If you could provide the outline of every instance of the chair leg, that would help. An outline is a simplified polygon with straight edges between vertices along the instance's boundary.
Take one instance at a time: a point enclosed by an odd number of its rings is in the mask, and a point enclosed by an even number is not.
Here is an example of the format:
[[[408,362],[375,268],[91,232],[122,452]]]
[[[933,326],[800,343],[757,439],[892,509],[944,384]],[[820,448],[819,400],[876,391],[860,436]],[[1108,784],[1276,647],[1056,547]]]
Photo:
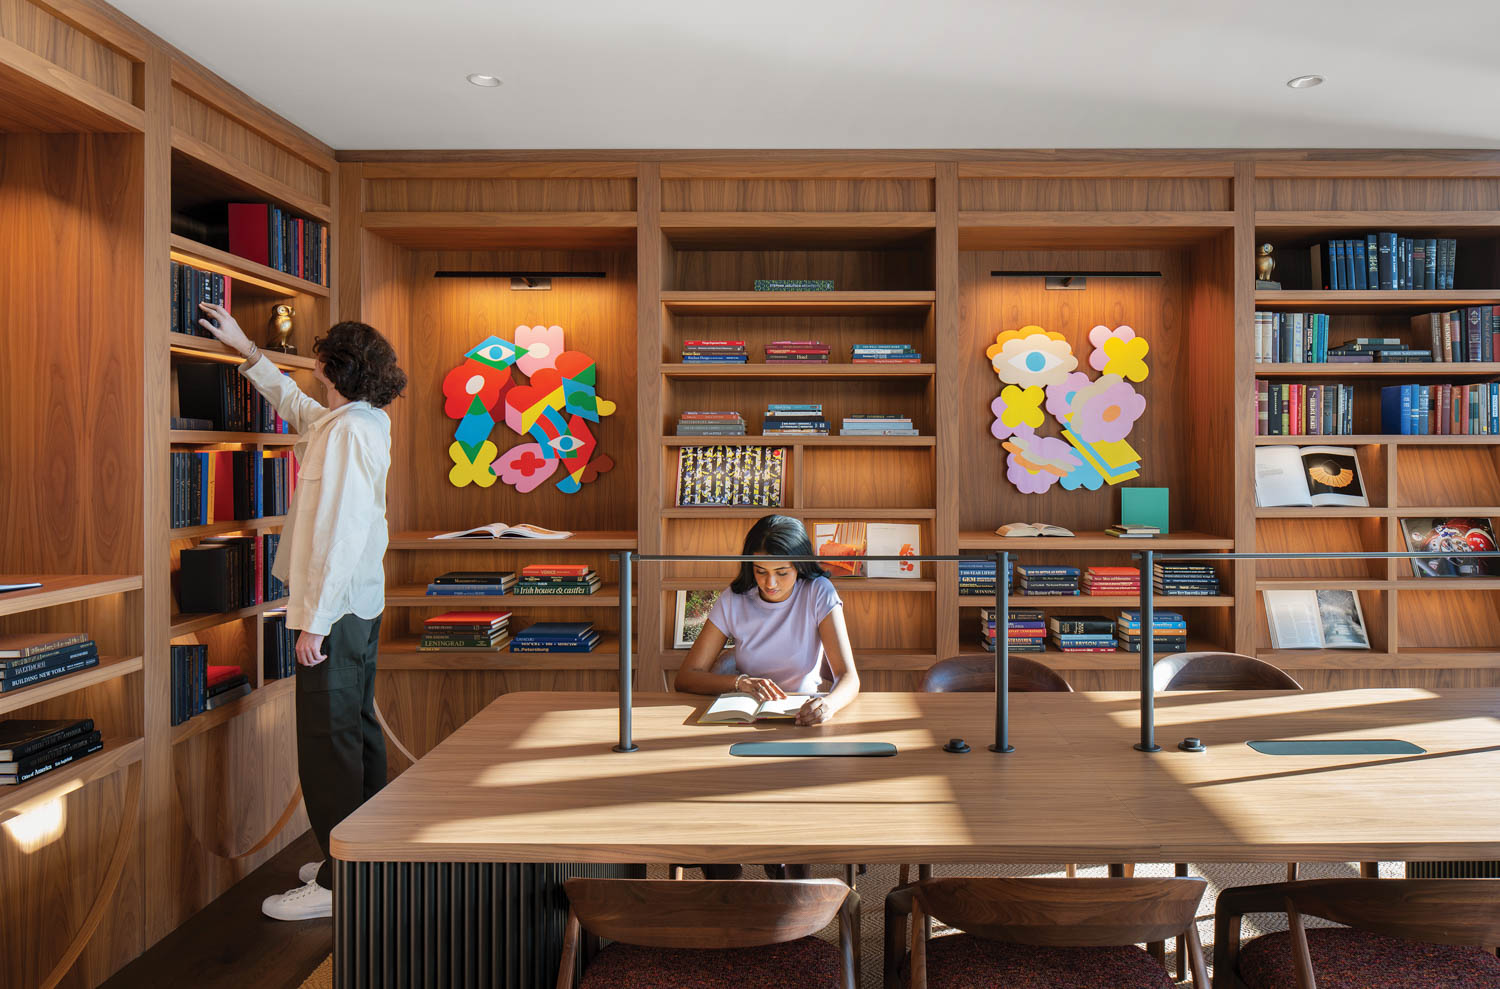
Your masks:
[[[1179,935],[1176,939],[1176,979],[1180,982],[1187,980],[1187,959],[1188,946],[1185,936]],[[1174,875],[1179,878],[1186,878],[1189,874],[1188,864],[1184,863],[1175,863]]]
[[[1109,864],[1109,877],[1114,878],[1130,878],[1134,876],[1135,867],[1134,863],[1126,863],[1122,864]]]
[[[1361,862],[1360,865],[1361,878],[1372,879],[1379,879],[1379,862]]]
[[[920,880],[927,880],[933,878],[933,866],[925,864],[918,864],[918,874]]]
[[[898,878],[898,887],[908,885],[910,878],[910,866],[907,864],[902,864],[899,869]]]
[[[856,865],[844,865],[844,879],[846,884],[852,889],[857,889],[857,881],[858,869]]]
[[[1286,881],[1291,882],[1297,881],[1298,877],[1298,863],[1294,862],[1288,862],[1286,868]]]
[[[1077,878],[1077,867],[1075,863],[1067,863],[1064,868],[1066,878]]]
[[[1154,941],[1147,944],[1147,949],[1150,955],[1165,969],[1165,941]]]
[[[674,865],[669,868],[672,880],[683,880],[684,878],[685,870],[683,866],[679,865]]]

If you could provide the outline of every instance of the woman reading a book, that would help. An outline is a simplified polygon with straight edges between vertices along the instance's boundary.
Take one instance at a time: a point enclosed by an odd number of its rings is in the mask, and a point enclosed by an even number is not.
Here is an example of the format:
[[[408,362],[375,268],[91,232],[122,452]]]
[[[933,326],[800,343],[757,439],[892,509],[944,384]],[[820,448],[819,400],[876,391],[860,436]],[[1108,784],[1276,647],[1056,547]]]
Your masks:
[[[715,603],[676,678],[677,690],[702,694],[747,693],[764,702],[783,699],[791,695],[809,695],[796,714],[796,725],[816,725],[827,721],[857,696],[860,687],[838,594],[823,568],[814,562],[777,561],[777,556],[813,556],[812,545],[800,520],[772,514],[759,520],[747,534],[741,556],[766,556],[766,561],[742,562],[739,575]],[[734,639],[735,674],[716,674],[708,671],[730,636]],[[834,685],[826,695],[818,695],[825,659]]]
[[[332,916],[331,865],[328,855],[330,831],[386,783],[385,744],[374,710],[374,687],[379,630],[384,604],[383,557],[388,539],[385,506],[386,478],[390,463],[390,419],[382,409],[402,393],[407,381],[390,344],[374,328],[359,322],[340,322],[315,342],[315,378],[325,387],[327,406],[308,396],[252,343],[224,307],[202,302],[208,317],[198,323],[224,344],[246,357],[239,370],[299,436],[292,448],[300,469],[271,573],[288,584],[287,626],[297,630],[296,719],[299,778],[311,825],[326,860],[304,865],[298,876],[306,885],[264,900],[263,913],[276,919],[295,920]]]

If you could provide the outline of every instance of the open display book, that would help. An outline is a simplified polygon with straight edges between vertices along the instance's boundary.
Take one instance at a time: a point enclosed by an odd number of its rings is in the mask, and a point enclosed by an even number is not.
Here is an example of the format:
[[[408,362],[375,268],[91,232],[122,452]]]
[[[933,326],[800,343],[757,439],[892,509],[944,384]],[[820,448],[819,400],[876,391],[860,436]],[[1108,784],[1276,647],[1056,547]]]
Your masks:
[[[995,530],[996,534],[1005,537],[1071,537],[1075,534],[1065,527],[1043,522],[1013,522],[1002,525]]]
[[[1350,447],[1314,446],[1270,446],[1255,448],[1255,490],[1257,507],[1310,506],[1340,506],[1367,507],[1368,503],[1356,451]]]
[[[731,692],[719,696],[698,720],[697,724],[747,724],[762,720],[793,720],[810,695],[792,694],[784,698],[761,702],[752,694],[741,692]]]
[[[519,523],[513,526],[497,522],[465,530],[434,535],[431,539],[488,538],[566,539],[572,536],[572,531],[553,530],[529,523]]]
[[[1263,590],[1268,627],[1273,647],[1277,649],[1369,649],[1370,645],[1357,593],[1342,589],[1314,590]]]

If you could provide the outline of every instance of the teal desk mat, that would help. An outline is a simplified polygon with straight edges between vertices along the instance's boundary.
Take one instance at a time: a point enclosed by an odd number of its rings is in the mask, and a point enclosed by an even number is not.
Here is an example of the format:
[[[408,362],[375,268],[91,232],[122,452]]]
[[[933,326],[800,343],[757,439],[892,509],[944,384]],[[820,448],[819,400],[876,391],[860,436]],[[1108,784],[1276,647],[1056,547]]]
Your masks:
[[[835,741],[810,740],[806,741],[784,741],[740,742],[731,744],[729,751],[732,756],[747,757],[874,757],[893,756],[898,753],[894,744],[885,742]]]
[[[1393,755],[1424,754],[1426,750],[1410,742],[1394,739],[1313,739],[1309,740],[1254,740],[1246,742],[1250,747],[1260,753],[1271,755]]]

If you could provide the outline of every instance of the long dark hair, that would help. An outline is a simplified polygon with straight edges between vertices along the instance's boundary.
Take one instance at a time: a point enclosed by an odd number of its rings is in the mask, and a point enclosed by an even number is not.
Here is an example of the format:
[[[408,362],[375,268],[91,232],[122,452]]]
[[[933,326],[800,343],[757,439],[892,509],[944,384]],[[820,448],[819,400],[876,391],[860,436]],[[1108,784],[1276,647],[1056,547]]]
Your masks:
[[[814,556],[812,546],[802,522],[794,518],[780,515],[768,515],[757,521],[747,533],[741,555],[794,556]],[[740,595],[757,588],[753,568],[755,564],[746,561],[741,563],[740,571],[731,585],[731,590]],[[827,572],[816,562],[794,562],[798,579],[810,580],[828,576]]]

